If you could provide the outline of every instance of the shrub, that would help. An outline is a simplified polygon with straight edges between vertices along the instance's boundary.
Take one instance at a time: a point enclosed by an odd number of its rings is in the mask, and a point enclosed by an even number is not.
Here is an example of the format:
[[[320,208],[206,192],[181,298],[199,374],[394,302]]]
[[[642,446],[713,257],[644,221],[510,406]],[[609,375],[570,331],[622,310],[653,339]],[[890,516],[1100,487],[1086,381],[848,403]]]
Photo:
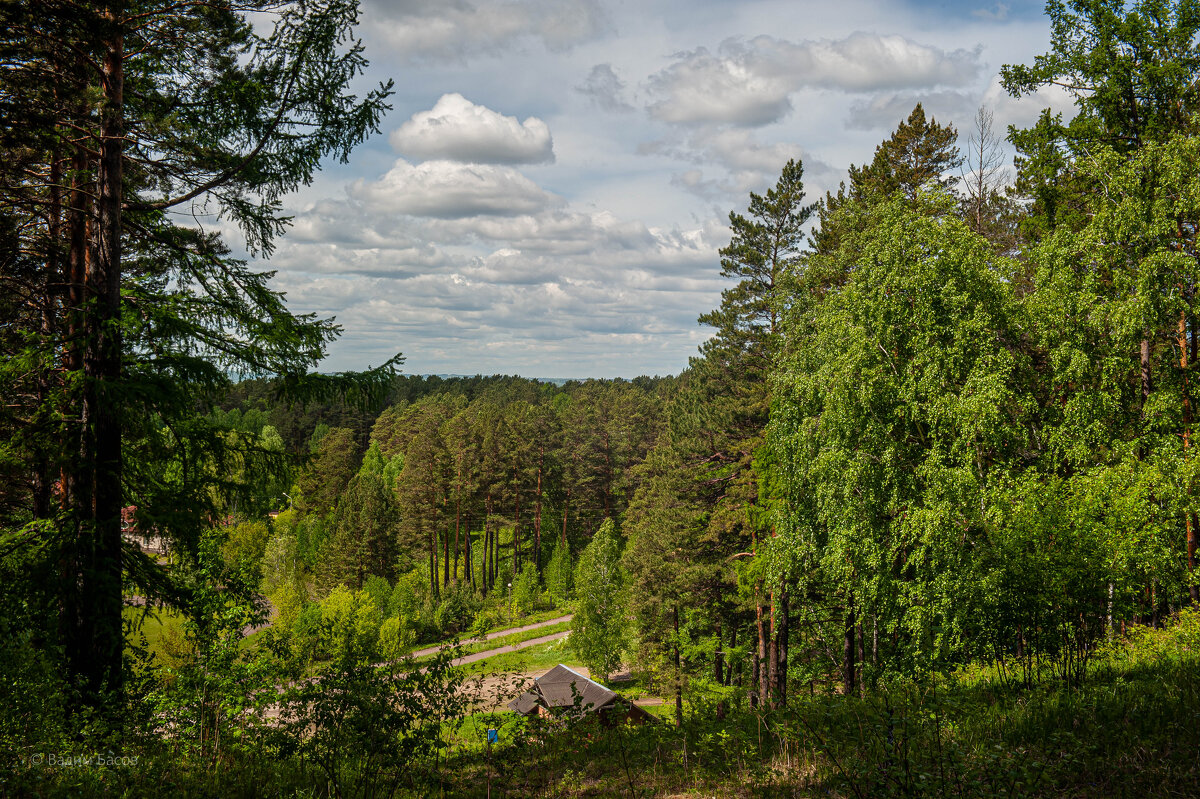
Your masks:
[[[528,615],[536,610],[541,592],[536,568],[531,564],[524,566],[514,583],[512,599],[521,615]]]
[[[570,600],[572,585],[572,566],[569,546],[560,541],[556,545],[546,571],[545,579],[548,592],[556,606],[565,606]]]
[[[398,660],[410,650],[416,639],[415,630],[410,620],[402,617],[394,617],[384,620],[380,627],[379,634],[378,651],[381,657],[388,660]]]

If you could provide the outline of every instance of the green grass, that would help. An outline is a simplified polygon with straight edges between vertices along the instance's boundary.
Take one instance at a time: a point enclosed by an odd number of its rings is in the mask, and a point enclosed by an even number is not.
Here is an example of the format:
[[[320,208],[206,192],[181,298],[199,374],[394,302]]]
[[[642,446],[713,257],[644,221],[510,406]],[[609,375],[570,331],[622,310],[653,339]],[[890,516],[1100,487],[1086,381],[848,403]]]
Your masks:
[[[539,623],[560,617],[572,613],[571,609],[556,608],[537,612],[524,617],[504,622],[487,630],[485,634],[490,634],[501,631]]]
[[[169,609],[159,608],[125,607],[123,611],[123,617],[127,625],[127,645],[140,646],[142,635],[145,639],[145,647],[147,652],[154,655],[159,662],[170,656],[171,642],[183,642],[183,616]]]
[[[449,796],[485,797],[490,779],[493,796],[554,796],[885,797],[1171,797],[1200,797],[1200,612],[1186,611],[1165,630],[1139,629],[1098,652],[1082,686],[1048,680],[1031,688],[1005,683],[986,665],[882,686],[865,697],[794,694],[787,710],[765,713],[735,696],[721,717],[695,686],[685,686],[685,723],[675,728],[672,702],[647,709],[665,723],[608,729],[589,721],[530,721],[507,712],[477,713],[446,725],[438,757],[412,765],[435,771],[437,791]],[[144,742],[148,765],[161,749],[155,767],[105,775],[84,786],[71,781],[84,772],[24,771],[34,790],[12,789],[14,795],[113,795],[154,795],[164,771],[175,775],[171,792],[216,795],[320,793],[321,787],[295,758],[277,757],[264,738],[247,737],[216,770],[205,761],[170,750],[174,743]],[[579,665],[565,639],[471,664],[465,670],[476,673],[542,672],[558,662]],[[147,619],[142,632],[159,645],[178,620],[163,613]],[[481,743],[489,726],[502,729],[501,741],[489,750]],[[614,686],[630,696],[643,686],[636,682]]]
[[[565,638],[513,652],[501,654],[465,665],[461,667],[466,674],[473,675],[499,673],[529,673],[547,670],[560,663],[573,667],[583,666],[568,644],[569,638]]]
[[[562,622],[557,624],[497,638],[487,641],[472,640],[460,646],[462,656],[468,655],[517,644],[540,637],[570,630],[570,622]],[[416,663],[423,664],[431,660],[434,656],[431,655],[416,659]]]
[[[864,698],[829,695],[795,695],[787,711],[761,713],[736,700],[720,720],[712,704],[688,691],[683,728],[674,728],[672,701],[646,709],[666,723],[622,730],[514,728],[486,763],[477,744],[479,729],[462,730],[463,746],[452,763],[461,796],[482,796],[473,779],[490,772],[498,794],[592,797],[623,795],[755,797],[781,796],[888,797],[1200,797],[1200,613],[1186,612],[1170,630],[1140,630],[1098,653],[1082,687],[1050,681],[1028,688],[1004,684],[993,669],[978,666],[955,674],[892,683]],[[536,647],[523,657],[507,655],[487,661],[489,670],[534,671],[560,661],[571,663],[567,648]],[[499,715],[479,718],[476,727],[502,722]],[[628,696],[636,694],[638,683],[615,686]]]

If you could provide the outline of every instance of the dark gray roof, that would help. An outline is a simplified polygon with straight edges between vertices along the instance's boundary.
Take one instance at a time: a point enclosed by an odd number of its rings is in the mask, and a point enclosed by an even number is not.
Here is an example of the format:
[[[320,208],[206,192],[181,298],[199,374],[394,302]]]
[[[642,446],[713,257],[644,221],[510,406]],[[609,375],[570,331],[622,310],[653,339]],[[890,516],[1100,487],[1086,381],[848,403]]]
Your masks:
[[[534,710],[538,703],[539,695],[534,692],[530,691],[524,693],[512,701],[508,704],[509,708],[520,714],[525,715]]]
[[[613,701],[618,696],[613,691],[560,663],[541,677],[536,679],[531,689],[508,704],[509,708],[519,713],[526,714],[532,711],[540,702],[551,708],[572,707],[578,694],[581,710],[598,710]]]

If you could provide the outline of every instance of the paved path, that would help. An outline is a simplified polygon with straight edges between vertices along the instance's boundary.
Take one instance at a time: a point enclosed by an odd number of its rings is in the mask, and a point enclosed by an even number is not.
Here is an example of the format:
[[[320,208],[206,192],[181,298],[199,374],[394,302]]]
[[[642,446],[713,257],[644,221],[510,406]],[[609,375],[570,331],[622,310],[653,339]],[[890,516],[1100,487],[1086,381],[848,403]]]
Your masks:
[[[511,651],[563,637],[569,633],[563,632],[536,639],[532,639],[515,645],[503,647],[486,652],[477,653],[454,661],[455,665],[472,662],[494,654]],[[573,620],[573,614],[568,614],[563,616],[537,623],[493,632],[486,635],[483,640],[488,641]],[[443,646],[437,645],[412,652],[411,657],[418,658],[433,654],[440,650]]]
[[[517,643],[467,655],[453,660],[451,665],[458,666],[474,662],[498,655],[515,651],[567,637],[571,632],[567,630],[531,639]]]

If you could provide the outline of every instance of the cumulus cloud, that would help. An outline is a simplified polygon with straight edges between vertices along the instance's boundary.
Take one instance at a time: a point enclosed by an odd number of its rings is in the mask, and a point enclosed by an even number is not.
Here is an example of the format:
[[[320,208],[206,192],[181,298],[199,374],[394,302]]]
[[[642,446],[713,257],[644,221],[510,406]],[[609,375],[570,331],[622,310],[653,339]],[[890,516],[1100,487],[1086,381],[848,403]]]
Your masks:
[[[927,115],[944,124],[949,123],[960,125],[972,118],[979,105],[977,94],[950,90],[924,93],[902,92],[881,93],[867,99],[855,101],[851,106],[846,123],[847,128],[855,130],[876,130],[882,128],[894,128],[909,116],[918,102],[922,103]]]
[[[997,128],[1003,131],[1009,125],[1015,125],[1019,128],[1028,127],[1034,124],[1043,110],[1048,108],[1053,113],[1061,113],[1066,121],[1071,119],[1076,112],[1074,99],[1068,90],[1055,84],[1042,86],[1032,93],[1018,98],[1010,95],[1004,90],[998,76],[992,80],[984,94],[982,104],[993,109]]]
[[[583,42],[594,39],[612,28],[598,0],[452,0],[376,0],[372,4],[378,15],[378,24],[372,29],[409,61],[463,61],[473,56],[496,55],[524,42],[536,42],[552,51],[563,51]]]
[[[561,200],[542,189],[516,170],[503,166],[461,163],[441,160],[428,161],[415,166],[399,158],[387,173],[375,181],[357,181],[349,187],[351,196],[375,213],[380,212],[449,219],[482,215],[515,215],[533,213],[559,204]]]
[[[971,12],[973,16],[990,21],[1003,21],[1008,19],[1010,8],[1008,4],[1002,3],[998,3],[991,9],[976,9]]]
[[[348,330],[354,330],[354,357],[378,362],[402,348],[410,358],[406,367],[420,373],[433,361],[439,371],[513,371],[556,376],[637,373],[645,363],[682,365],[705,335],[695,324],[696,314],[718,304],[722,285],[715,251],[728,241],[728,231],[716,220],[688,229],[660,229],[604,211],[559,204],[512,215],[411,215],[397,187],[421,186],[420,170],[432,163],[467,168],[451,162],[430,162],[414,167],[402,161],[375,183],[356,185],[344,200],[323,200],[296,214],[296,227],[312,235],[284,238],[272,264],[280,271],[276,283],[296,309],[335,317]],[[342,230],[337,240],[322,239],[321,230]]]
[[[651,94],[662,98],[648,106],[651,115],[665,122],[688,124],[701,123],[730,123],[750,126],[763,125],[778,120],[791,110],[789,95],[796,87],[796,81],[783,74],[773,74],[759,70],[738,42],[727,42],[716,55],[702,47],[687,53],[678,54],[676,63],[650,77],[648,87]]]
[[[420,159],[440,159],[471,163],[512,164],[548,163],[554,161],[553,142],[548,126],[540,119],[531,116],[523,122],[512,116],[505,116],[484,106],[473,103],[457,93],[444,94],[431,110],[416,113],[390,135],[389,142],[399,154]]]
[[[630,112],[634,110],[632,105],[626,102],[622,98],[626,86],[625,82],[618,77],[611,64],[603,63],[594,66],[585,81],[576,87],[576,91],[590,98],[597,107],[603,110],[611,112]]]
[[[651,115],[663,121],[680,124],[728,124],[754,127],[778,121],[791,110],[790,94],[804,87],[859,92],[966,85],[975,80],[981,69],[978,49],[947,51],[896,35],[886,36],[858,32],[839,40],[819,40],[796,43],[761,35],[750,40],[728,39],[713,54],[704,48],[677,54],[674,63],[649,78],[648,91],[659,98],[648,107]]]
[[[706,200],[726,204],[740,202],[749,191],[761,192],[775,183],[784,164],[791,159],[800,159],[805,169],[805,181],[809,196],[815,197],[837,184],[842,172],[793,143],[787,142],[764,143],[759,141],[751,130],[709,126],[691,131],[688,135],[674,140],[662,140],[641,144],[639,153],[665,155],[709,169],[724,170],[724,176],[710,177],[700,168],[689,169],[674,175],[671,180],[672,185]]]

